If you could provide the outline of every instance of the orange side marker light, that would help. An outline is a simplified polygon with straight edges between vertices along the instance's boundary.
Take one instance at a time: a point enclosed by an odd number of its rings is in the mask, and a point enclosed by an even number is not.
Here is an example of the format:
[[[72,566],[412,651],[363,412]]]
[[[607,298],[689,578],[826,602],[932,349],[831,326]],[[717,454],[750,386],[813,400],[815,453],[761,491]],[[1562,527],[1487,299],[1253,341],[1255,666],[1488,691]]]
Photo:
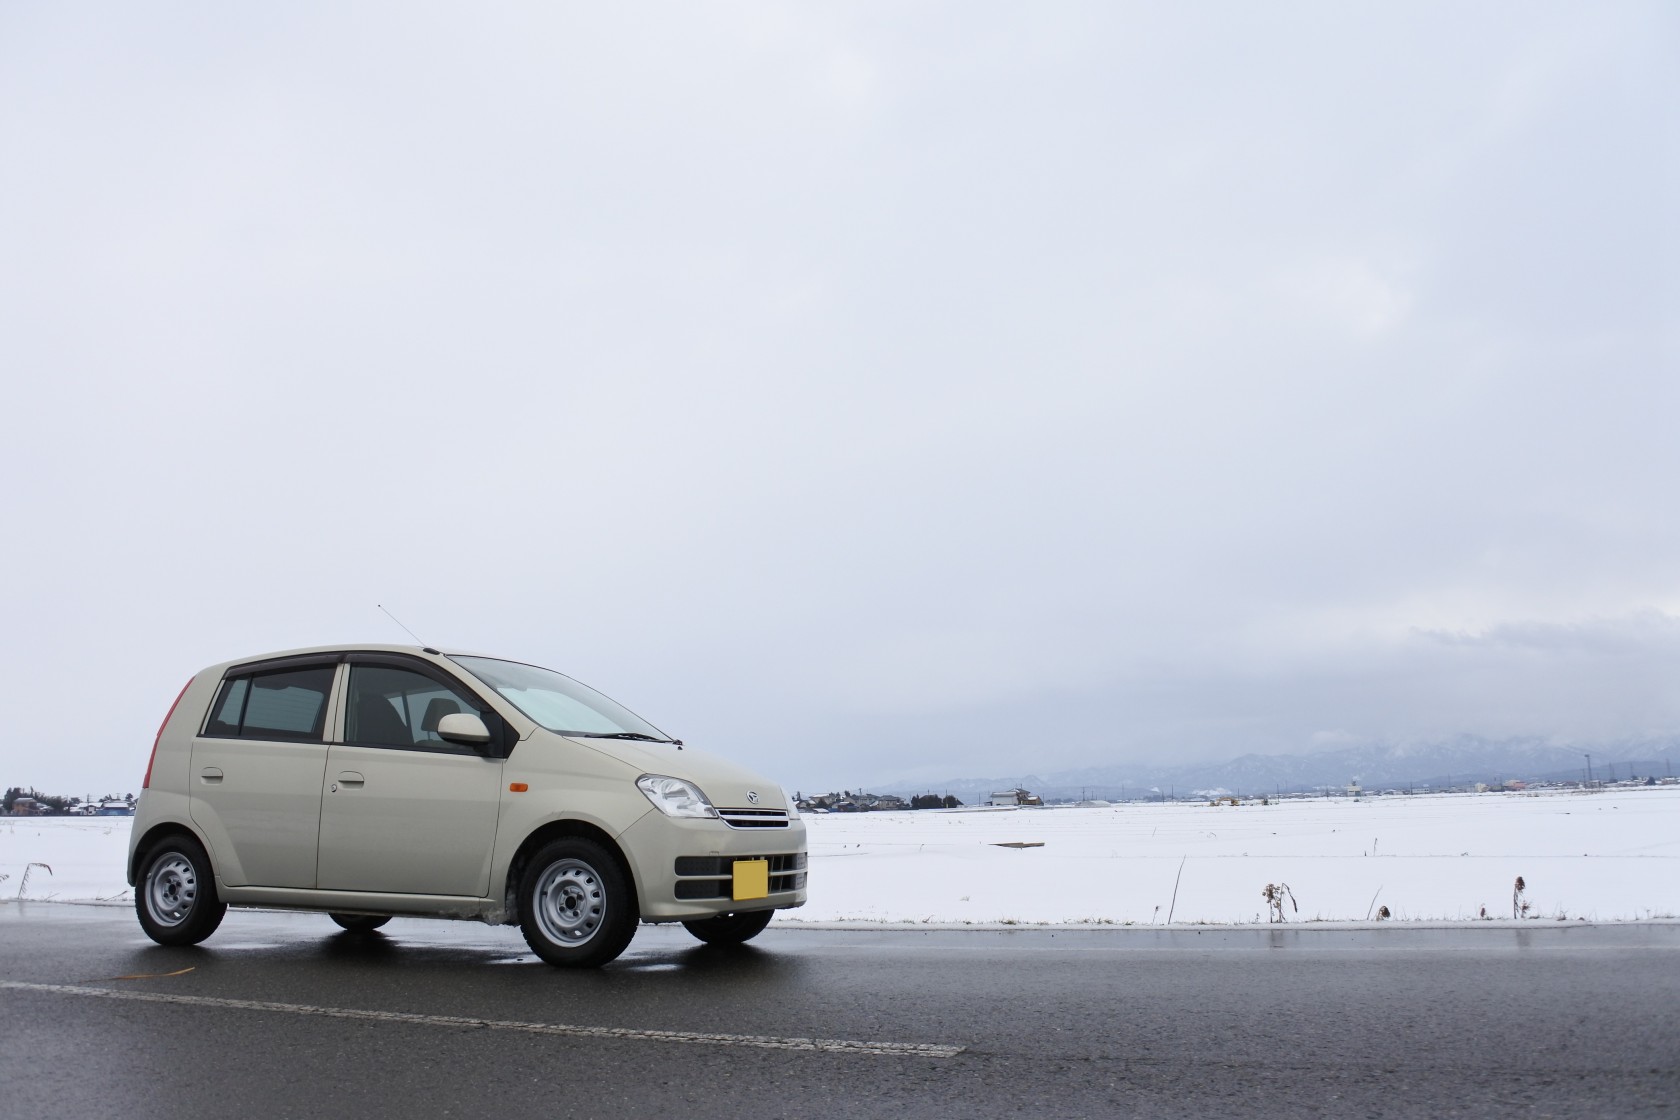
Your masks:
[[[529,787],[528,783],[520,782],[512,782],[509,786],[510,792],[519,793],[528,791]]]

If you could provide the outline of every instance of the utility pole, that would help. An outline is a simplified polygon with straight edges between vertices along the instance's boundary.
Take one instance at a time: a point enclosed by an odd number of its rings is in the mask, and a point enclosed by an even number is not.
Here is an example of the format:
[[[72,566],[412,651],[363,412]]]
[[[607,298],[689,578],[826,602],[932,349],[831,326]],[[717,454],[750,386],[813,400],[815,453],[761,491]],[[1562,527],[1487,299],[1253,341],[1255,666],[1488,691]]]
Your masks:
[[[1590,753],[1584,753],[1584,757],[1587,765],[1587,780],[1588,788],[1591,788],[1593,783],[1591,765],[1591,758]]]

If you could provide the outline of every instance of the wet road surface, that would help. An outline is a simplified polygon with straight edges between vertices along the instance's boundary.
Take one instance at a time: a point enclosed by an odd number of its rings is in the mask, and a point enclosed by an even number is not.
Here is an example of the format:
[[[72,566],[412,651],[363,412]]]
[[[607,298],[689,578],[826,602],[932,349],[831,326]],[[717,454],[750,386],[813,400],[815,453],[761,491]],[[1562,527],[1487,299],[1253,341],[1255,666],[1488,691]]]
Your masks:
[[[144,938],[128,908],[12,903],[0,904],[0,1116],[252,1117],[638,1117],[1051,1116],[1680,1116],[1680,924],[1601,926],[1535,922],[1532,928],[1139,930],[823,931],[772,928],[749,946],[727,951],[700,945],[678,927],[643,927],[622,959],[600,972],[555,971],[533,958],[515,929],[398,919],[376,934],[341,933],[325,916],[232,911],[217,934],[198,949],[161,949]]]

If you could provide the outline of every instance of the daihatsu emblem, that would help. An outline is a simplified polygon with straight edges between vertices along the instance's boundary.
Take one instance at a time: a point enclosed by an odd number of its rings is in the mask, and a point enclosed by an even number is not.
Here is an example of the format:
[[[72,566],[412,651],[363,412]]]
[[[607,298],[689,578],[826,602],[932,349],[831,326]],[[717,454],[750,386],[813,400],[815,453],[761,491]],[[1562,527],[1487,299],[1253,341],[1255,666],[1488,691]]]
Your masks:
[[[746,796],[749,803],[755,805],[759,804],[760,799],[759,794],[755,791],[748,791]]]

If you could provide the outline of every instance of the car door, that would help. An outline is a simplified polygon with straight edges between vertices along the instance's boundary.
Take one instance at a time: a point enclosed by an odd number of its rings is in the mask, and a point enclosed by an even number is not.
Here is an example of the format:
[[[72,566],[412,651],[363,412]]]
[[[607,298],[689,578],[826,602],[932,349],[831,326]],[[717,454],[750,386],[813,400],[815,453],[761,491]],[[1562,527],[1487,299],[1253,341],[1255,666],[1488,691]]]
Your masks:
[[[423,661],[388,655],[352,655],[349,659],[341,719],[342,738],[329,747],[322,790],[317,885],[323,890],[486,897],[500,801],[502,762],[495,751],[448,743],[436,733],[441,716],[460,711],[480,714],[499,743],[500,718],[468,689]]]
[[[324,735],[338,658],[314,658],[239,665],[225,675],[205,724],[193,741],[189,777],[189,812],[206,839],[219,876],[227,886],[312,887],[315,883],[321,785],[326,768],[327,748]]]

